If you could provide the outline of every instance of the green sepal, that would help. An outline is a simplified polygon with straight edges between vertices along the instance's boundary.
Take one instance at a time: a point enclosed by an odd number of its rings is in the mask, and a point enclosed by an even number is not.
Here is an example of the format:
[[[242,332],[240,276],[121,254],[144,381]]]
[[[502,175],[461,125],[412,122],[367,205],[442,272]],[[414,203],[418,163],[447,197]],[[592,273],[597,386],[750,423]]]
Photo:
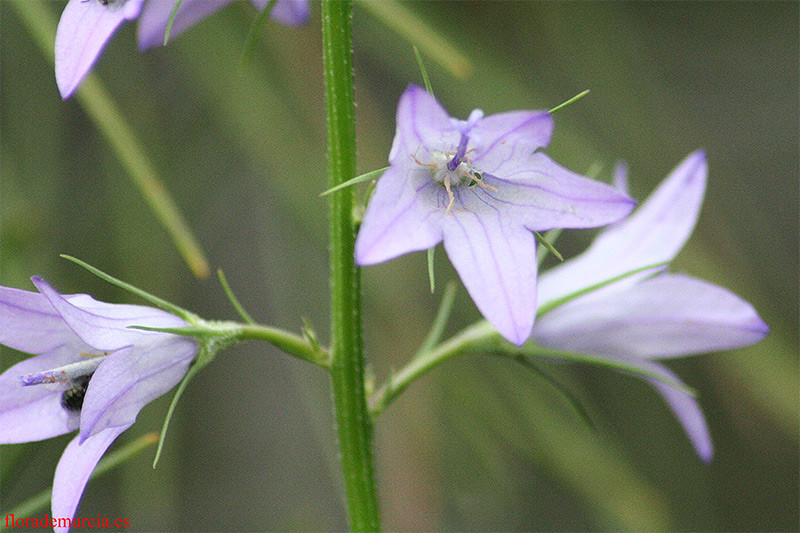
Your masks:
[[[134,286],[109,275],[81,260],[65,254],[59,256],[68,260],[84,268],[93,274],[110,283],[136,295],[164,310],[182,318],[188,322],[195,323],[202,321],[198,316],[191,312]]]
[[[435,247],[427,249],[427,264],[430,287],[430,290],[432,294],[435,292],[435,282],[434,259]]]
[[[230,302],[243,320],[247,323],[251,325],[255,323],[250,314],[246,311],[232,291],[222,270],[218,268],[218,276],[224,291]]]
[[[201,348],[196,358],[179,384],[173,397],[163,423],[159,438],[158,444],[154,458],[152,467],[155,469],[160,458],[169,425],[179,399],[187,387],[191,379],[215,357],[216,350],[212,353],[213,348],[210,348],[205,345],[201,345]]]
[[[261,11],[249,28],[248,35],[246,39],[242,55],[241,62],[242,65],[247,65],[250,61],[256,48],[258,33],[265,25],[271,14],[273,8],[277,1],[278,0],[270,0],[265,9]]]
[[[420,69],[426,91],[432,96],[434,96],[428,74],[422,59],[421,55],[417,46],[412,44],[416,60]]]
[[[567,295],[541,306],[537,310],[537,317],[541,316],[554,309],[566,303],[579,297],[590,293],[634,275],[650,270],[654,270],[666,267],[669,262],[667,261],[653,264],[636,269],[617,276]]]
[[[578,418],[589,427],[594,429],[595,425],[588,413],[588,411],[576,396],[576,395],[569,391],[565,385],[561,383],[554,377],[543,370],[527,357],[520,355],[508,357],[514,362],[526,369],[532,372],[549,384],[558,393],[562,396],[575,413]],[[495,354],[501,356],[500,354]]]
[[[184,0],[177,0],[172,10],[166,26],[163,43],[162,43],[165,47],[168,42],[172,27],[176,18],[179,9]]]
[[[439,308],[429,331],[423,343],[411,360],[417,358],[433,349],[440,341],[443,335],[445,327],[449,318],[454,304],[457,285],[454,281],[449,281],[446,285]]]
[[[549,110],[550,115],[551,114],[573,103],[588,94],[591,90],[586,90],[573,97],[559,105]]]
[[[564,261],[563,257],[553,245],[545,236],[538,232],[534,232],[537,241],[543,246],[547,249],[547,251],[551,253],[557,257],[560,261]]]
[[[532,357],[571,362],[586,363],[609,368],[636,376],[652,379],[677,389],[693,397],[697,397],[697,391],[689,386],[638,367],[634,365],[610,360],[604,357],[595,355],[557,350],[543,347],[530,343],[518,347],[509,343],[504,343],[504,346],[500,349],[501,353],[513,357]]]
[[[389,168],[388,166],[383,168],[366,173],[346,181],[321,193],[320,196],[325,196],[337,191],[369,180],[377,179]]]

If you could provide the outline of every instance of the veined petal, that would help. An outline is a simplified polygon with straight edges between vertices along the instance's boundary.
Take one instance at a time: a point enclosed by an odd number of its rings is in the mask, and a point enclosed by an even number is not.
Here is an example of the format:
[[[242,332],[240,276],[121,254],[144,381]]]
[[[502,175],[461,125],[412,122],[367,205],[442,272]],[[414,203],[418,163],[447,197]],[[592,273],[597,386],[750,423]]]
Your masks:
[[[704,151],[698,151],[688,156],[628,219],[602,231],[584,253],[544,273],[540,280],[539,306],[585,288],[649,265],[671,261],[689,237],[696,223],[705,190],[707,167]],[[641,276],[613,285],[616,290],[632,285]]]
[[[510,160],[500,164],[496,171],[485,170],[482,181],[497,190],[476,186],[471,188],[474,194],[486,196],[487,201],[502,209],[519,224],[533,231],[544,231],[555,228],[591,228],[619,221],[630,213],[635,204],[633,200],[609,186],[568,171],[540,152],[527,159],[524,166],[518,166],[516,161]]]
[[[399,162],[403,167],[405,160],[411,161],[412,156],[427,159],[430,150],[456,149],[460,139],[460,133],[445,110],[432,96],[419,86],[410,85],[402,95],[398,105],[396,120],[396,133],[388,160],[393,166]]]
[[[742,347],[760,341],[768,331],[766,324],[760,319],[750,304],[723,288],[688,276],[669,274],[646,280],[626,290],[598,295],[590,294],[567,303],[540,317],[534,330],[534,337],[544,346],[578,352],[609,356],[628,356],[642,358],[659,358],[683,356]]]
[[[481,313],[504,337],[514,344],[521,345],[529,337],[535,316],[536,274],[535,240],[532,233],[518,226],[510,224],[500,211],[495,212],[494,216],[478,215],[471,211],[454,210],[444,218],[444,246],[449,258]]]
[[[83,341],[98,350],[113,351],[132,344],[145,341],[149,337],[163,334],[127,328],[132,325],[156,327],[179,327],[187,325],[183,320],[169,313],[153,308],[143,306],[110,304],[99,302],[86,295],[74,296],[67,299],[59,294],[45,282],[39,278],[33,277],[32,281],[39,291],[45,296],[67,324]]]
[[[158,338],[112,354],[96,369],[87,389],[81,414],[81,439],[86,440],[112,427],[128,427],[135,421],[139,412],[145,405],[169,391],[183,378],[198,350],[196,342],[190,338],[163,334]]]
[[[52,350],[75,336],[55,309],[43,294],[12,288],[0,287],[0,344],[31,354],[39,354]]]
[[[644,377],[662,396],[682,426],[701,460],[708,463],[713,455],[713,447],[711,438],[704,415],[696,399],[686,392],[665,382],[667,381],[683,385],[683,381],[673,372],[660,363],[635,357],[620,356],[609,358],[640,370],[655,377]]]
[[[521,167],[532,164],[530,160],[536,150],[545,147],[549,143],[553,129],[553,120],[551,115],[545,111],[517,111],[491,115],[482,119],[470,131],[471,146],[476,150],[471,157],[473,164],[477,167],[490,171],[497,168],[506,161],[512,160]]]
[[[80,444],[78,436],[69,443],[63,453],[56,469],[53,484],[52,507],[52,516],[59,518],[73,518],[86,484],[91,474],[100,459],[111,444],[128,426],[107,429]],[[54,532],[59,533],[67,533],[69,527],[55,527]]]
[[[429,198],[441,187],[430,179],[430,175],[425,169],[413,168],[407,165],[395,165],[386,170],[377,183],[360,228],[355,244],[355,253],[356,263],[362,266],[376,264],[410,252],[431,248],[442,240],[441,221],[442,211],[431,205]]]
[[[78,414],[67,411],[61,405],[61,397],[66,385],[62,388],[55,385],[23,386],[20,378],[24,375],[32,374],[65,365],[78,359],[77,353],[68,347],[61,347],[49,353],[24,360],[14,365],[0,375],[0,444],[9,444],[42,440],[70,432],[77,429],[79,421]]]
[[[163,44],[166,28],[177,0],[150,0],[145,7],[139,20],[138,29],[138,37],[139,49],[143,50]],[[212,14],[231,2],[231,0],[184,0],[179,8],[170,31],[170,39],[173,39],[195,24]]]
[[[309,19],[309,4],[308,0],[277,0],[269,16],[274,20],[288,26],[296,26],[306,24]],[[269,0],[251,0],[253,4],[257,9],[261,10],[265,9],[268,4]]]
[[[55,75],[61,96],[65,99],[71,95],[97,60],[104,46],[120,25],[138,16],[144,0],[128,0],[122,4],[117,3],[106,6],[97,1],[70,0],[64,10],[58,25],[55,41]]]
[[[713,456],[713,445],[706,421],[698,402],[695,398],[683,391],[654,378],[647,378],[651,385],[660,393],[675,415],[692,443],[699,457],[706,463],[710,462]],[[675,374],[659,363],[647,361],[651,366],[648,370],[671,380],[682,383]]]

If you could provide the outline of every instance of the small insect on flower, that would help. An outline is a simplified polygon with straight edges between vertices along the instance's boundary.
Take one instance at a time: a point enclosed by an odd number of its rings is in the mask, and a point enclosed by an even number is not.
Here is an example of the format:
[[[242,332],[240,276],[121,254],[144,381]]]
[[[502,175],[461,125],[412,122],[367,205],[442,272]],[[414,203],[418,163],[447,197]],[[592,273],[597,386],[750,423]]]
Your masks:
[[[73,412],[78,412],[81,410],[88,385],[91,378],[91,374],[74,379],[71,383],[73,385],[69,390],[64,391],[61,397],[61,405],[66,411]]]

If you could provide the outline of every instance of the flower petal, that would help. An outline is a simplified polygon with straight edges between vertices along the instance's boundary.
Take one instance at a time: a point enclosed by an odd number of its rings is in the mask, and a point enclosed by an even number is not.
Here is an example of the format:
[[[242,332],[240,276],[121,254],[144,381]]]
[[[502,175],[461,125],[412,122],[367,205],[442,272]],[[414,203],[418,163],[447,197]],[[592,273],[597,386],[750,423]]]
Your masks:
[[[143,0],[129,0],[123,4],[104,6],[98,1],[70,0],[64,10],[58,25],[55,41],[55,72],[57,84],[62,98],[67,99],[74,91],[97,60],[104,46],[120,25],[138,16]]]
[[[655,377],[641,376],[660,393],[683,427],[697,454],[705,462],[709,462],[713,455],[713,447],[711,438],[705,418],[697,400],[684,391],[665,382],[673,382],[684,386],[683,381],[673,372],[660,363],[635,357],[620,356],[610,358],[640,370]]]
[[[58,367],[76,361],[78,357],[77,352],[65,346],[46,354],[24,360],[14,365],[0,375],[0,444],[5,444],[38,441],[73,431],[78,427],[79,419],[78,414],[69,412],[61,406],[61,397],[66,385],[62,388],[52,385],[23,386],[20,378],[24,375],[31,374]]]
[[[58,518],[73,518],[87,482],[97,463],[114,440],[130,426],[112,428],[105,430],[80,444],[78,436],[67,445],[56,468],[53,485],[52,506],[52,516]],[[67,533],[69,527],[55,527],[54,532],[59,533]]]
[[[572,173],[554,162],[546,154],[536,153],[519,163],[515,160],[508,160],[499,164],[496,169],[484,169],[483,180],[486,185],[494,187],[496,191],[483,187],[471,187],[473,194],[485,196],[487,200],[503,210],[518,223],[533,231],[544,231],[555,228],[589,228],[616,222],[628,215],[635,205],[634,201],[606,184]]]
[[[39,354],[52,350],[75,336],[55,309],[43,294],[11,288],[0,287],[0,344],[22,351],[33,354]]]
[[[549,144],[553,129],[553,120],[551,115],[545,111],[516,111],[491,115],[480,120],[469,132],[471,145],[476,151],[471,158],[474,165],[480,168],[495,169],[504,162],[512,160],[521,166],[528,166],[535,151]]]
[[[111,427],[130,426],[136,419],[139,412],[145,405],[169,391],[183,378],[198,350],[196,342],[190,338],[163,334],[159,338],[113,353],[98,367],[87,387],[81,415],[81,439],[85,440]]]
[[[713,445],[706,421],[698,402],[695,398],[683,391],[654,378],[647,378],[651,385],[660,393],[675,415],[692,443],[699,457],[706,463],[710,462],[713,456]],[[652,362],[649,371],[659,374],[670,380],[682,383],[675,374],[659,363]]]
[[[399,164],[388,169],[379,180],[372,195],[355,243],[355,253],[356,263],[363,266],[382,262],[410,252],[431,248],[442,240],[441,221],[443,211],[430,203],[431,194],[442,188],[430,180],[430,175],[426,170]]]
[[[627,290],[599,295],[590,294],[567,303],[539,318],[534,333],[535,339],[544,346],[599,355],[651,358],[675,357],[731,349],[752,344],[761,340],[768,331],[766,324],[760,319],[750,304],[723,288],[688,276],[669,274],[646,280]]]
[[[419,86],[410,85],[402,95],[398,104],[396,120],[396,132],[389,158],[390,165],[394,166],[398,163],[402,166],[406,166],[406,161],[411,161],[413,156],[427,161],[430,151],[436,150],[441,151],[450,148],[455,151],[459,143],[461,133],[443,107],[438,103],[436,99]]]
[[[179,327],[187,325],[183,320],[171,314],[154,308],[132,305],[110,304],[99,302],[86,295],[73,296],[68,299],[59,294],[42,279],[34,277],[32,281],[39,291],[45,296],[67,324],[83,341],[98,350],[111,351],[145,340],[149,337],[163,334],[127,328],[132,325],[156,327]]]
[[[177,0],[150,0],[140,16],[138,27],[138,41],[140,50],[145,50],[163,44],[166,28]],[[231,0],[183,0],[175,17],[170,33],[170,40],[175,38],[192,26],[231,2]]]
[[[444,247],[452,263],[481,313],[504,337],[514,344],[521,345],[530,336],[535,314],[537,264],[533,234],[523,228],[510,224],[499,210],[492,216],[454,209],[451,214],[444,217]]]
[[[539,306],[585,288],[649,265],[671,261],[689,237],[695,225],[704,194],[707,171],[707,166],[704,151],[698,151],[688,156],[665,180],[637,210],[632,216],[620,223],[601,232],[584,253],[544,273],[540,279]],[[621,289],[634,283],[639,277],[614,284],[614,289]]]

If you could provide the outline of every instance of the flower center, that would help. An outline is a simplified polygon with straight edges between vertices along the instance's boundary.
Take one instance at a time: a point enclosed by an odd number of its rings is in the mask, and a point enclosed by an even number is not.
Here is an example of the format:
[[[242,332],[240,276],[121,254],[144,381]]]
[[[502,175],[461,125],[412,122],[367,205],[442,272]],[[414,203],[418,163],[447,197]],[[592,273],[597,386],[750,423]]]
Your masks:
[[[430,166],[432,177],[438,183],[443,184],[447,181],[451,186],[456,187],[461,185],[474,179],[473,174],[473,170],[468,160],[462,159],[458,161],[456,153],[444,153],[434,150],[431,154],[431,162],[424,166]]]
[[[478,184],[483,188],[488,190],[497,191],[497,189],[484,183],[482,173],[474,169],[466,154],[470,151],[466,150],[468,142],[468,136],[462,135],[457,151],[444,153],[436,150],[430,152],[430,162],[422,162],[413,155],[411,156],[417,164],[428,168],[434,181],[445,186],[449,199],[445,214],[449,214],[456,200],[452,188],[461,186],[466,183],[470,186]]]

